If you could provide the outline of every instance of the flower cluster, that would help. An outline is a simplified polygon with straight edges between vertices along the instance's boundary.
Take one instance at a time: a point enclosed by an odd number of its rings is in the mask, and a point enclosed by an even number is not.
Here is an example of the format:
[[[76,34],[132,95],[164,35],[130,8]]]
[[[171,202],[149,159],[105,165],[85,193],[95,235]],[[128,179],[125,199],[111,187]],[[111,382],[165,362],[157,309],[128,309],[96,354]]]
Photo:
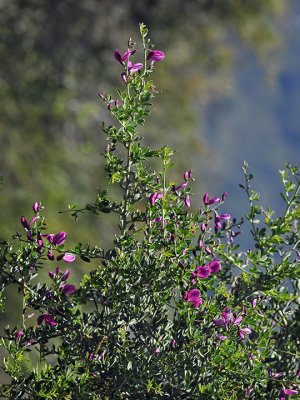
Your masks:
[[[27,239],[30,243],[34,244],[36,251],[40,252],[44,249],[47,249],[47,257],[50,261],[54,261],[55,257],[53,251],[55,249],[59,246],[63,245],[67,237],[67,233],[63,231],[53,234],[52,233],[42,234],[40,229],[41,227],[36,225],[36,223],[40,218],[39,211],[43,208],[39,202],[35,202],[32,207],[35,214],[28,223],[25,216],[21,216],[21,223],[23,227],[27,233]],[[62,260],[67,263],[73,263],[77,257],[75,255],[67,252],[64,252],[57,255],[56,259],[57,261]],[[43,238],[47,238],[47,242],[45,243]]]
[[[72,284],[67,284],[65,283],[66,281],[69,277],[71,272],[68,268],[65,272],[59,271],[61,270],[57,267],[55,271],[55,272],[50,271],[48,274],[51,279],[52,279],[56,282],[60,283],[60,288],[63,293],[67,295],[71,295],[75,293],[76,289],[74,285]]]
[[[199,289],[198,289],[195,288],[190,290],[184,294],[183,299],[192,304],[194,308],[198,308],[202,303],[201,293]]]
[[[144,65],[141,63],[133,63],[130,59],[130,57],[137,51],[128,49],[123,55],[121,54],[119,50],[115,50],[114,55],[116,60],[124,67],[125,71],[121,75],[122,80],[127,84],[129,76],[132,74],[139,72],[143,69]],[[150,61],[152,63],[162,61],[164,58],[164,54],[165,53],[160,50],[149,50],[148,54],[146,59]]]
[[[237,327],[237,333],[240,338],[243,339],[245,338],[245,335],[249,335],[253,332],[252,331],[249,325],[246,327],[241,327],[240,325],[243,319],[243,316],[238,314],[235,312],[232,313],[230,308],[228,307],[227,306],[221,314],[221,318],[215,318],[213,321],[215,327],[223,327],[228,331],[231,325]],[[220,339],[220,335],[216,335],[217,339],[221,340],[225,340],[227,337],[223,335]]]
[[[194,272],[192,272],[192,277],[195,278],[208,278],[212,273],[216,273],[220,271],[221,267],[219,260],[213,260],[208,264],[200,266],[197,266]]]

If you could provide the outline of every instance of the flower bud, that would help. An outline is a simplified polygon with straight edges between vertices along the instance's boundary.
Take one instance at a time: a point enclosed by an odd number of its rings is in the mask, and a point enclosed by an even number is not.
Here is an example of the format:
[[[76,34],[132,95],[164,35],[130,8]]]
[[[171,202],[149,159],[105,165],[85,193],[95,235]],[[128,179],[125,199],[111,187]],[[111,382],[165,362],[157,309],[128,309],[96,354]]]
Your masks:
[[[153,62],[158,62],[163,60],[165,55],[163,54],[165,53],[159,50],[151,50],[148,55],[147,59]]]

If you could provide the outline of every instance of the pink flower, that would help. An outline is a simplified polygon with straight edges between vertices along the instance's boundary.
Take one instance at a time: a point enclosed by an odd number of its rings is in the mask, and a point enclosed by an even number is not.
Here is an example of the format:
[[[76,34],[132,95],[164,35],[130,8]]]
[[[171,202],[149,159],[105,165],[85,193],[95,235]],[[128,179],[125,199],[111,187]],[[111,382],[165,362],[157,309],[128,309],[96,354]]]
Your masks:
[[[38,232],[37,238],[37,242],[38,246],[42,247],[43,246],[43,242],[42,235],[39,233]]]
[[[71,295],[75,293],[76,291],[76,289],[74,285],[70,284],[64,284],[60,286],[62,287],[61,288],[63,292],[67,295]]]
[[[126,74],[124,71],[121,75],[121,79],[126,83],[127,83],[127,79]]]
[[[159,50],[151,50],[148,55],[147,59],[153,62],[158,62],[164,59],[164,52],[163,52]]]
[[[252,303],[252,307],[255,308],[258,302],[258,298],[257,297],[253,299],[251,305]]]
[[[56,326],[57,324],[57,323],[51,315],[47,313],[40,315],[37,320],[38,325],[41,325],[43,321],[46,324],[44,325]]]
[[[133,53],[133,51],[127,50],[123,55],[122,57],[121,53],[117,50],[115,50],[114,55],[117,61],[119,61],[121,65],[124,65],[124,63]]]
[[[67,269],[65,273],[62,274],[61,279],[63,281],[65,281],[69,278],[71,271],[70,269]]]
[[[249,335],[253,332],[252,331],[249,327],[249,326],[246,328],[239,328],[238,333],[239,337],[240,336],[243,340],[245,336],[246,335],[244,334]]]
[[[209,265],[210,270],[212,273],[216,273],[220,271],[221,267],[221,265],[219,261],[218,260],[214,260],[210,262]]]
[[[152,206],[154,205],[157,198],[157,194],[158,195],[155,191],[155,193],[151,194],[149,199],[150,201],[151,206]]]
[[[76,257],[74,254],[69,253],[65,253],[62,258],[66,263],[73,263],[75,261]]]
[[[186,207],[190,207],[191,206],[190,199],[189,195],[188,194],[185,198],[184,202],[186,206]]]
[[[232,318],[232,321],[233,325],[240,325],[240,322],[241,324],[243,318],[241,317],[243,316],[240,316],[236,318]],[[247,329],[246,327],[245,329]]]
[[[218,215],[217,218],[221,220],[228,220],[232,217],[231,216],[230,214],[220,214],[222,215]]]
[[[62,231],[58,233],[57,233],[54,238],[54,244],[56,245],[60,245],[64,243],[66,239],[67,235],[66,232]]]
[[[31,225],[40,217],[37,216],[35,216],[30,220],[29,225]]]
[[[280,397],[278,398],[282,399],[281,398],[285,399],[286,398],[281,396],[289,395],[288,396],[296,394],[298,394],[298,391],[293,389],[291,389],[283,388],[280,393]]]
[[[35,202],[32,207],[32,208],[35,213],[36,215],[42,207],[40,202]]]
[[[29,230],[30,228],[30,227],[25,217],[23,215],[21,218],[21,222],[22,226],[26,229],[24,230]]]
[[[209,266],[203,265],[205,266],[197,266],[195,272],[197,277],[201,278],[205,278],[209,277],[211,273],[211,268],[210,270]]]
[[[131,61],[128,61],[128,69],[130,73],[134,73],[139,71],[143,68],[143,64],[139,63],[134,64],[133,65]]]
[[[173,186],[172,191],[177,191],[181,189],[185,189],[188,183],[186,180],[185,182],[184,182],[178,186],[177,187]]]
[[[45,236],[47,238],[50,243],[56,245],[60,245],[64,243],[67,237],[67,233],[63,231],[61,231],[55,235],[53,234],[47,234],[42,236]]]
[[[213,322],[215,326],[223,326],[227,327],[231,321],[231,311],[229,307],[226,307],[224,311],[221,314],[221,319],[217,318],[214,319]]]
[[[192,289],[190,290],[184,294],[184,299],[192,304],[194,308],[198,308],[202,303],[201,293],[199,289]]]
[[[15,338],[16,340],[20,340],[24,335],[24,331],[21,329],[19,330],[17,330],[15,334]]]
[[[203,199],[203,201],[205,205],[209,205],[220,202],[220,198],[216,197],[210,199],[208,193],[205,193]]]
[[[200,227],[202,233],[204,233],[206,230],[206,224],[202,223]]]
[[[190,168],[190,170],[185,172],[183,176],[186,181],[190,179],[192,174],[192,170]]]

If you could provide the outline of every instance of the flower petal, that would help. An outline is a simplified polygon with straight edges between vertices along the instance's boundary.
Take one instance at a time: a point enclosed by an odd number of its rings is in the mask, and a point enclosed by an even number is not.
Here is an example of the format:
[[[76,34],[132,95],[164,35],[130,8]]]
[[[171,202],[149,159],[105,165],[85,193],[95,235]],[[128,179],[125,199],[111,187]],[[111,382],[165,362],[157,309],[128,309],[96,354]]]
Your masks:
[[[66,263],[71,263],[75,261],[76,257],[74,254],[69,253],[65,253],[62,258]]]

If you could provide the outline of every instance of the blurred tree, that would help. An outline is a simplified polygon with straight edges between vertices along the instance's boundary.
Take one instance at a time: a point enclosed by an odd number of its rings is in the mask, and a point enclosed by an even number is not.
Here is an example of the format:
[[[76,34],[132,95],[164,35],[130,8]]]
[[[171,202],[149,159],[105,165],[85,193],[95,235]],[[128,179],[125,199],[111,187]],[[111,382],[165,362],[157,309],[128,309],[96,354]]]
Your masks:
[[[164,142],[178,150],[177,171],[193,167],[202,150],[196,107],[200,100],[204,107],[214,96],[221,96],[229,90],[232,77],[230,68],[243,45],[248,45],[263,62],[280,43],[278,20],[286,11],[287,3],[279,0],[254,0],[246,2],[242,0],[196,0],[187,2],[183,0],[147,0],[143,1],[121,0],[110,2],[103,0],[1,0],[0,5],[0,60],[0,88],[2,95],[0,101],[0,124],[1,146],[0,171],[5,180],[0,201],[1,237],[7,237],[13,230],[18,229],[19,215],[25,213],[33,201],[40,200],[46,205],[54,231],[63,227],[71,231],[73,222],[67,215],[58,215],[57,210],[66,210],[68,202],[75,201],[83,205],[97,194],[95,189],[104,179],[99,154],[105,146],[105,139],[98,126],[100,121],[107,118],[101,104],[97,104],[97,91],[121,85],[122,81],[115,78],[121,70],[113,58],[111,48],[126,49],[125,38],[136,35],[138,22],[143,21],[152,29],[153,40],[166,54],[166,60],[155,78],[164,92],[160,93],[159,105],[154,110],[150,126],[144,134],[150,143],[163,132]],[[87,216],[78,236],[75,232],[73,238],[89,241],[100,232],[109,232],[109,226],[92,226]],[[160,140],[157,146],[164,144]]]

